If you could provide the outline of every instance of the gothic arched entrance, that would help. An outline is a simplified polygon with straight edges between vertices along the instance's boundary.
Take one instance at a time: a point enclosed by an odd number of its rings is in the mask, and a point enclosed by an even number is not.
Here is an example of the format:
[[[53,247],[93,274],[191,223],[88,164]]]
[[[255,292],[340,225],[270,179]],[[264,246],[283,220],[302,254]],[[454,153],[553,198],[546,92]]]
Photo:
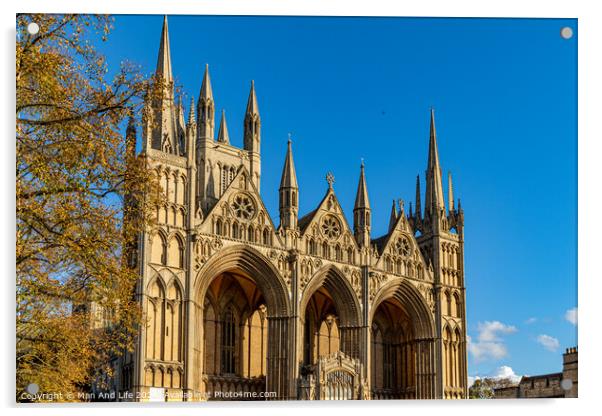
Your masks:
[[[315,275],[306,289],[300,304],[300,313],[302,317],[302,360],[299,384],[299,399],[357,399],[360,391],[362,368],[360,360],[360,328],[359,303],[355,293],[347,280],[335,267],[329,267]]]
[[[288,353],[289,302],[283,281],[277,271],[261,253],[249,247],[236,246],[225,249],[207,263],[201,270],[195,283],[197,290],[194,353],[194,365],[192,385],[208,399],[263,400],[264,396],[252,395],[261,392],[275,392],[277,399],[288,399]]]
[[[375,297],[370,316],[370,375],[372,399],[420,399],[437,397],[435,361],[437,356],[433,318],[430,310],[418,290],[408,282],[393,281],[381,288]]]
[[[374,315],[370,334],[371,338],[371,382],[373,399],[408,399],[415,398],[415,357],[413,344],[414,336],[414,329],[408,313],[396,298],[389,298],[381,303],[377,308]]]

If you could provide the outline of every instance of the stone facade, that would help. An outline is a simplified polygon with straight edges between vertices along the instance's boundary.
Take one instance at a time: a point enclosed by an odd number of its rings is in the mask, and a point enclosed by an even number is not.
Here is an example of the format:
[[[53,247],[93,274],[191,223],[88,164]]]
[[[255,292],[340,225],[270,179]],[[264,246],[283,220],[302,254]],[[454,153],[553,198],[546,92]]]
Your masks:
[[[563,371],[559,373],[522,377],[518,385],[494,389],[494,398],[498,399],[519,398],[578,398],[578,351],[576,347],[566,349],[563,355]]]
[[[156,208],[157,225],[139,238],[137,263],[140,269],[138,295],[145,318],[135,352],[121,360],[118,386],[143,401],[149,392],[167,392],[171,400],[264,399],[263,392],[274,392],[272,399],[392,399],[466,398],[467,394],[463,211],[454,201],[451,180],[449,175],[447,208],[444,199],[433,111],[431,117],[424,211],[421,206],[420,180],[417,179],[415,209],[406,213],[403,201],[393,202],[387,235],[371,238],[372,219],[365,168],[362,162],[351,226],[335,193],[333,176],[328,174],[325,195],[315,210],[299,218],[299,192],[290,138],[288,143],[279,191],[279,225],[274,224],[261,199],[261,120],[255,87],[252,83],[244,120],[243,149],[231,145],[224,113],[215,138],[215,104],[207,67],[196,106],[192,102],[185,122],[183,104],[175,104],[167,22],[165,18],[156,73],[166,84],[160,100],[148,100],[143,114],[143,157],[159,177],[168,202]]]

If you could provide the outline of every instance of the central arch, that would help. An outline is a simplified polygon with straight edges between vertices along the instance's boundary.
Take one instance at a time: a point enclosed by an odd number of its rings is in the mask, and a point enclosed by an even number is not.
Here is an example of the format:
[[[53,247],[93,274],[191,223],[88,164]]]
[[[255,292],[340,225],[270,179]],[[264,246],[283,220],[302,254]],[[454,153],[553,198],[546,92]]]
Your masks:
[[[317,363],[318,358],[342,352],[351,358],[360,359],[361,313],[359,300],[349,281],[337,267],[331,265],[320,270],[312,277],[301,298],[299,311],[302,325],[302,360],[303,368],[308,369]]]
[[[350,283],[341,271],[336,266],[332,265],[320,269],[311,279],[302,296],[300,304],[300,312],[302,315],[306,312],[307,305],[312,296],[321,288],[325,289],[330,293],[336,309],[338,313],[341,326],[359,326],[361,321],[360,307],[359,300]]]
[[[195,390],[206,393],[209,399],[228,398],[239,400],[250,398],[253,392],[265,391],[276,392],[278,398],[283,399],[287,398],[288,381],[286,376],[289,368],[289,345],[290,301],[286,285],[280,273],[264,255],[255,249],[247,246],[238,245],[225,248],[212,257],[199,271],[193,284],[193,299],[195,308],[193,353],[194,373],[191,382]],[[248,397],[239,396],[248,392]]]

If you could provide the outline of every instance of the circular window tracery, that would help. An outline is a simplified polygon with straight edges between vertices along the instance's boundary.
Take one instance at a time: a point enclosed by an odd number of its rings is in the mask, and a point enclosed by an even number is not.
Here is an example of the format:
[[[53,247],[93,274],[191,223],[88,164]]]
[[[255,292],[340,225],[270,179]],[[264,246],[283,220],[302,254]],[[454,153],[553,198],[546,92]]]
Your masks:
[[[232,208],[236,217],[240,219],[247,220],[252,219],[255,214],[255,205],[252,199],[246,195],[240,194],[235,197],[232,203]]]
[[[335,217],[331,216],[324,217],[322,224],[322,231],[325,236],[330,239],[335,239],[339,237],[341,233],[341,226],[339,221]]]
[[[409,256],[411,247],[409,241],[405,238],[400,238],[396,241],[395,246],[396,252],[400,255],[405,256]]]

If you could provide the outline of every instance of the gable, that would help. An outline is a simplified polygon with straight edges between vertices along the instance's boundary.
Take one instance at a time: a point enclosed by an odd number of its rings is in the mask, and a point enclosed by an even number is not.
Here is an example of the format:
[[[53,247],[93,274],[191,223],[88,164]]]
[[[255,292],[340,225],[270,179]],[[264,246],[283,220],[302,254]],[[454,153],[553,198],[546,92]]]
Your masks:
[[[208,234],[220,235],[227,238],[244,240],[246,242],[268,245],[275,247],[282,247],[282,241],[277,233],[273,222],[245,166],[241,166],[221,197],[205,217],[203,223],[197,227],[197,232]]]
[[[343,249],[353,248],[354,250],[358,249],[357,243],[345,216],[341,206],[333,190],[329,188],[325,196],[316,209],[307,214],[299,220],[299,225],[302,237],[307,240],[312,239],[318,243],[327,241],[330,244],[338,245]]]
[[[390,233],[375,240],[372,243],[377,245],[379,258],[375,266],[379,269],[391,273],[402,275],[413,278],[432,280],[432,278],[426,263],[421,253],[411,227],[404,213],[402,212]]]

